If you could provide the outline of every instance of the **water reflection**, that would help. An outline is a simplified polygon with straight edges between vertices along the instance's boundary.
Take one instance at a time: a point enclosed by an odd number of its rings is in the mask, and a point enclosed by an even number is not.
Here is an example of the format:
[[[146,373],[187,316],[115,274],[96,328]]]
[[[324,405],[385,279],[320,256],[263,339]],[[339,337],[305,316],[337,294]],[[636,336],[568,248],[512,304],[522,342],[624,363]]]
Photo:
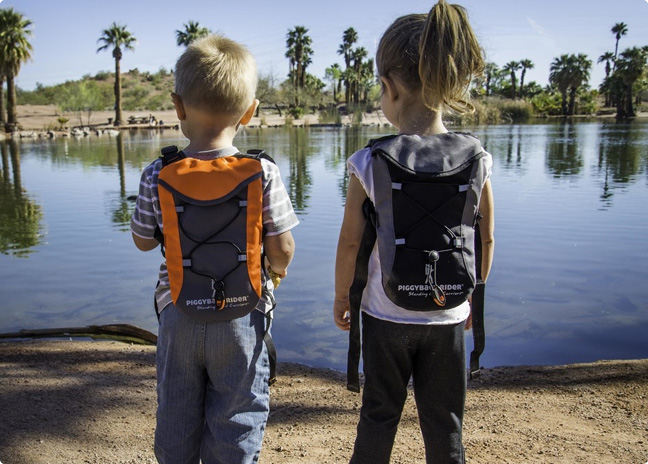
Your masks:
[[[32,199],[22,185],[21,172],[20,145],[12,139],[7,142],[1,142],[0,146],[2,161],[2,170],[0,192],[0,253],[11,256],[24,258],[34,251],[34,248],[42,242],[42,221],[43,215],[41,206]]]
[[[552,174],[554,178],[561,178],[573,176],[580,174],[583,167],[583,158],[582,153],[579,149],[580,138],[577,135],[576,125],[572,122],[567,122],[562,124],[552,137],[549,138],[547,147],[546,164],[548,171]]]
[[[598,148],[598,159],[596,175],[599,182],[601,191],[600,196],[601,201],[605,207],[611,207],[612,198],[616,190],[626,184],[636,181],[641,171],[646,169],[648,146],[644,133],[632,129],[632,124],[616,124],[610,126],[601,132]]]
[[[125,162],[124,136],[122,132],[115,138],[117,163],[119,178],[119,192],[117,198],[114,199],[111,214],[113,223],[117,226],[118,230],[125,231],[129,231],[130,218],[133,212],[135,205],[133,201],[128,200],[126,189]]]

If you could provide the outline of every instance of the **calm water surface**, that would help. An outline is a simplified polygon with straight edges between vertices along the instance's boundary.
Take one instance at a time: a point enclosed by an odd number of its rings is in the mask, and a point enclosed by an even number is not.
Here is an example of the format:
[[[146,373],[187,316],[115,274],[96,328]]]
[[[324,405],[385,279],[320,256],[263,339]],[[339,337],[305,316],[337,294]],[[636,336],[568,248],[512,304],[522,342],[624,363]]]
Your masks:
[[[494,265],[487,289],[487,347],[481,361],[485,365],[551,364],[648,356],[648,241],[646,237],[648,202],[648,124],[595,123],[488,126],[470,128],[494,156],[493,184],[496,203],[496,249]],[[163,133],[142,131],[111,137],[3,142],[0,193],[0,332],[97,324],[128,323],[156,332],[158,323],[152,308],[152,296],[161,257],[158,250],[142,254],[133,246],[127,224],[134,204],[128,197],[137,194],[140,172],[165,145],[186,143],[179,132],[167,131]],[[263,147],[276,159],[302,224],[293,231],[298,249],[289,275],[277,292],[278,305],[273,332],[281,360],[339,369],[345,368],[347,336],[333,325],[331,313],[335,251],[348,178],[345,158],[377,135],[389,133],[387,129],[308,129],[249,130],[240,134],[236,142],[240,149]]]

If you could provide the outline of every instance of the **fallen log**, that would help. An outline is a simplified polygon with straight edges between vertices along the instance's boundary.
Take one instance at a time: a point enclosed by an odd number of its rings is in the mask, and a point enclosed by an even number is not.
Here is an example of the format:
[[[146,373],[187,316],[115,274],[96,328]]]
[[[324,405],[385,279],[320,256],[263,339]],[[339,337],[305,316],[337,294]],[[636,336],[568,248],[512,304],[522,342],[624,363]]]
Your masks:
[[[156,335],[146,330],[127,324],[116,324],[112,325],[93,325],[84,327],[66,328],[38,329],[23,329],[18,332],[8,333],[0,333],[0,339],[33,338],[76,337],[89,337],[95,339],[104,339],[120,341],[145,345],[156,345],[157,339]]]

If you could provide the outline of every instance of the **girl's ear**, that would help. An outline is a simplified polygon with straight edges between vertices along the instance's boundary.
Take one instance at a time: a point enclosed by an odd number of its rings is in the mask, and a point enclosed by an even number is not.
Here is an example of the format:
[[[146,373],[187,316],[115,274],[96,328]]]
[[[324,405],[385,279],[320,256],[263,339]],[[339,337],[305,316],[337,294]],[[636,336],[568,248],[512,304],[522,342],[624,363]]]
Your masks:
[[[254,115],[255,111],[259,104],[259,100],[255,99],[250,106],[241,119],[240,122],[241,125],[247,125],[250,121]]]
[[[396,86],[394,80],[389,77],[385,76],[381,76],[380,79],[381,84],[383,93],[388,99],[388,100],[393,101],[397,99],[399,94]]]
[[[172,101],[174,105],[178,119],[182,121],[186,119],[186,112],[184,106],[184,105],[180,96],[173,92],[171,94]]]

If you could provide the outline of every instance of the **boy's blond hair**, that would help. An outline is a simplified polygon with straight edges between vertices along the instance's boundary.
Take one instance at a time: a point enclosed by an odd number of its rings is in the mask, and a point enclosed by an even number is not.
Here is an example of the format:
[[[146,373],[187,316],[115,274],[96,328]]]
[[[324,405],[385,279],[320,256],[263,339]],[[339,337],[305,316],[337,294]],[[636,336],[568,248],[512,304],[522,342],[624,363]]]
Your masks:
[[[257,70],[255,60],[247,49],[242,45],[221,35],[212,35],[194,41],[178,59],[175,69],[175,93],[180,96],[185,104],[217,113],[228,113],[235,117],[241,117],[250,106],[254,99],[257,85]]]

